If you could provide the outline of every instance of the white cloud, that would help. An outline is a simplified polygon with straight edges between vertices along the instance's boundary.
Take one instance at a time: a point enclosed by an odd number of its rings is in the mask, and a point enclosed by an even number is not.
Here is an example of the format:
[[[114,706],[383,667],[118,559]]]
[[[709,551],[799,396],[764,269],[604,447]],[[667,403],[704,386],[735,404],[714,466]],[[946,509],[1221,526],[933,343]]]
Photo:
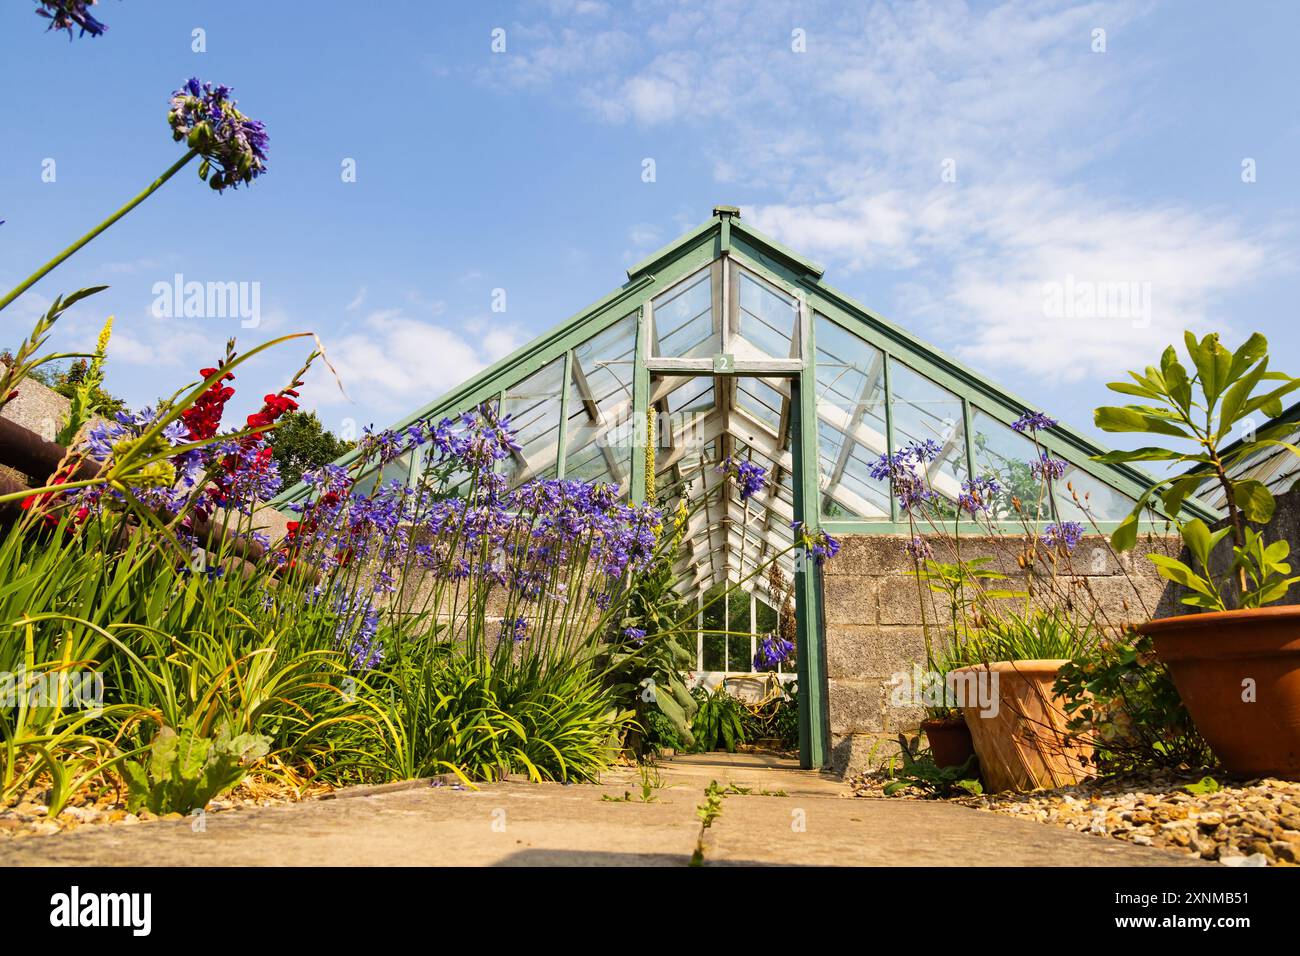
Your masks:
[[[351,399],[365,408],[401,414],[434,399],[523,343],[518,330],[481,317],[461,323],[460,327],[410,318],[398,308],[369,312],[359,328],[335,338],[324,338],[327,353]],[[345,400],[322,365],[310,374],[317,386],[308,391],[319,404],[332,404]]]
[[[357,292],[351,301],[346,305],[345,310],[350,312],[355,311],[363,305],[367,296],[367,287],[362,285]]]
[[[662,232],[658,227],[651,224],[642,223],[632,226],[628,231],[628,239],[629,247],[623,251],[623,260],[629,264],[639,260],[663,244]]]

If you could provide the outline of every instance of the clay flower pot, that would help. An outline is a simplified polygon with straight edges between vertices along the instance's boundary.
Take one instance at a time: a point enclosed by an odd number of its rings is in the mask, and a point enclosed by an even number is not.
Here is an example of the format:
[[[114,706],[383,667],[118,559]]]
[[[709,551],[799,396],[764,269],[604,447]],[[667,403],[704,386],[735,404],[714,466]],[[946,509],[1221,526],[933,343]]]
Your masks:
[[[1066,729],[1067,718],[1061,700],[1053,695],[1052,688],[1064,660],[1022,660],[983,664],[957,669],[949,674],[950,687],[960,688],[960,681],[986,681],[986,706],[962,706],[962,710],[974,744],[986,790],[992,791],[1052,788],[1073,784],[1093,775],[1087,768],[1095,748],[1071,738]]]
[[[930,718],[921,722],[920,729],[925,735],[930,747],[935,764],[941,768],[964,766],[975,754],[970,731],[963,716],[948,718]]]
[[[1229,772],[1250,777],[1274,776],[1300,780],[1300,606],[1273,606],[1268,608],[1186,615],[1150,621],[1138,629],[1152,637],[1157,655],[1168,667],[1181,698],[1197,728]]]

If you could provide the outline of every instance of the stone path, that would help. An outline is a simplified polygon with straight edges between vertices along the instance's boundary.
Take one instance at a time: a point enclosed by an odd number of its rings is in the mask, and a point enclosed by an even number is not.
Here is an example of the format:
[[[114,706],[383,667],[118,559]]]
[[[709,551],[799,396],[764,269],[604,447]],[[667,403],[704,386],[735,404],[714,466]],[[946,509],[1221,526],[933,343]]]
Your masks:
[[[600,785],[498,783],[471,790],[427,786],[309,801],[290,806],[241,809],[206,814],[202,832],[195,832],[191,820],[159,820],[135,825],[89,826],[58,835],[25,837],[0,842],[0,866],[77,865],[186,865],[209,866],[328,865],[686,865],[695,847],[700,828],[696,810],[711,779],[752,793],[730,793],[705,840],[705,864],[866,865],[966,866],[973,865],[1194,866],[1186,856],[938,802],[847,798],[848,788],[836,777],[796,770],[791,762],[768,756],[712,754],[680,757],[662,765],[663,784],[653,802],[641,803],[639,774],[633,769],[611,771]]]

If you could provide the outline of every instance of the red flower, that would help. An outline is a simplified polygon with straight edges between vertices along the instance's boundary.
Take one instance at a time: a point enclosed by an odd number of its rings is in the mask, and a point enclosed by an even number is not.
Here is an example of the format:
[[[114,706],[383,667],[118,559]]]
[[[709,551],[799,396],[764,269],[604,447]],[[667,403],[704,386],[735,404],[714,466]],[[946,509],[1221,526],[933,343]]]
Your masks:
[[[225,405],[235,393],[234,389],[221,383],[234,379],[233,373],[225,372],[212,385],[199,396],[191,406],[182,413],[181,418],[187,427],[190,441],[201,441],[213,437],[219,429]],[[200,370],[200,374],[205,380],[218,373],[218,368],[205,368]]]

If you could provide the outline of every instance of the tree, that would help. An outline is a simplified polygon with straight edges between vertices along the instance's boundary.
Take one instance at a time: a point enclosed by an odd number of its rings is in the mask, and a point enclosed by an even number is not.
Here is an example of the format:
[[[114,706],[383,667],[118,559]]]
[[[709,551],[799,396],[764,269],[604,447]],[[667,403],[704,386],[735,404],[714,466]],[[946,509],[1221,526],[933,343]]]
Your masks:
[[[279,468],[284,488],[288,488],[300,481],[303,473],[330,463],[354,447],[356,443],[339,438],[323,427],[315,411],[295,411],[282,416],[277,427],[266,435]]]

